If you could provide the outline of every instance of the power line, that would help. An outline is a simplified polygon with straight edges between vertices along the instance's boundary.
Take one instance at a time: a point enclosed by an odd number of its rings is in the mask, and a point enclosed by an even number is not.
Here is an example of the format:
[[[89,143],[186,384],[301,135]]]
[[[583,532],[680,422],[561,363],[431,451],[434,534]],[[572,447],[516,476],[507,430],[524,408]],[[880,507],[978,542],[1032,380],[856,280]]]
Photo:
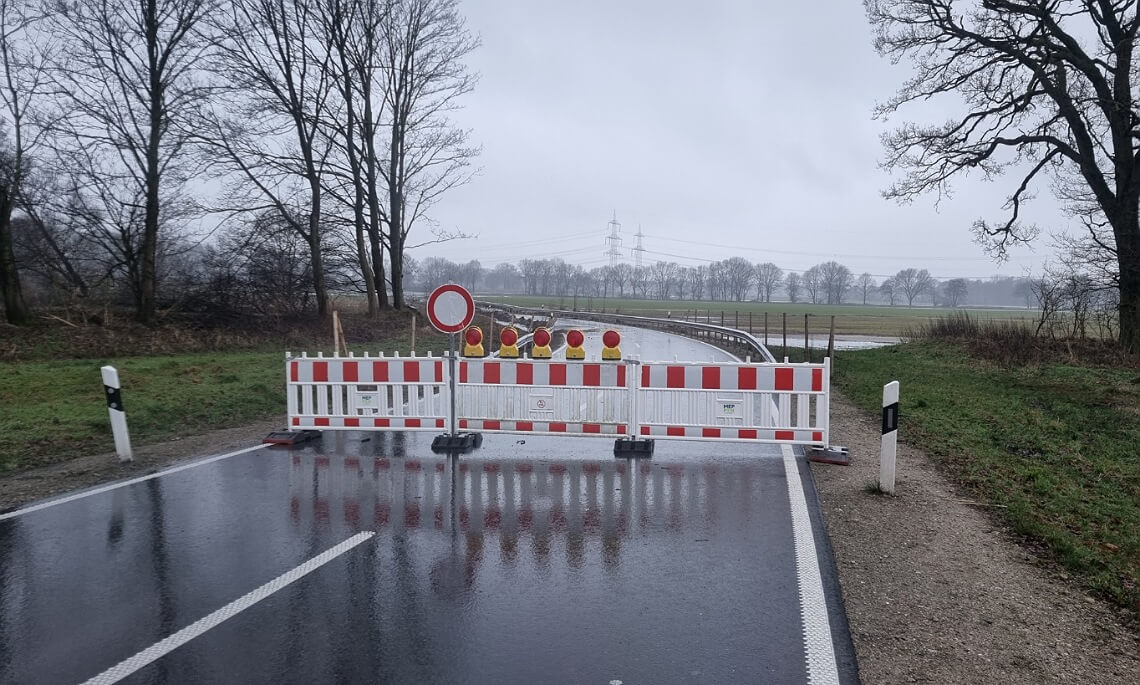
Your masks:
[[[735,250],[791,255],[796,256],[823,257],[859,259],[882,259],[918,261],[990,261],[985,257],[926,257],[848,254],[792,251],[765,247],[750,247],[739,245],[728,245],[713,243],[705,241],[696,241],[658,236],[652,236],[657,239],[665,241]],[[1029,254],[1015,257],[1021,259],[1032,259]]]

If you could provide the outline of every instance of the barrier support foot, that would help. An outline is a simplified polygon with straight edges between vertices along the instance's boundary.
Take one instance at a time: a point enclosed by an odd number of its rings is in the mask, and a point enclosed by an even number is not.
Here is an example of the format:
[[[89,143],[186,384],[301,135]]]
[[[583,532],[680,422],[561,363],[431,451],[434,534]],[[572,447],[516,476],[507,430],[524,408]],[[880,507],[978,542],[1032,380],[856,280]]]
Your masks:
[[[650,439],[641,440],[634,438],[621,438],[615,440],[614,447],[614,453],[615,457],[630,457],[634,458],[647,457],[652,457],[654,449],[654,440]]]
[[[810,447],[805,452],[808,461],[813,462],[847,466],[850,464],[850,456],[846,447],[838,446],[829,446],[825,447]]]
[[[436,436],[433,440],[431,447],[432,451],[438,453],[466,453],[481,446],[482,442],[482,435],[479,433],[459,433],[455,434],[445,434]]]
[[[298,431],[275,431],[268,434],[261,442],[264,444],[288,446],[292,446],[320,438],[322,432],[315,430],[302,430]]]

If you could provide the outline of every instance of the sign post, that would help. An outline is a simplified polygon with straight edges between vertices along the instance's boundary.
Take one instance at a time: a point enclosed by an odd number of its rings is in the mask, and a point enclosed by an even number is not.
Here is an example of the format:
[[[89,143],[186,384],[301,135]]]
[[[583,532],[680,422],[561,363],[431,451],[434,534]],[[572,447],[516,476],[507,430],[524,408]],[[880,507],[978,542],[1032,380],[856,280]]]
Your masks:
[[[882,433],[879,486],[883,493],[895,495],[896,477],[897,434],[899,413],[899,381],[892,381],[884,386],[882,404]]]
[[[469,433],[460,435],[457,430],[457,409],[456,405],[457,387],[457,352],[456,335],[472,323],[475,312],[474,302],[470,293],[458,284],[445,284],[437,288],[430,294],[427,304],[427,315],[432,326],[441,332],[448,334],[449,342],[448,362],[449,374],[449,433],[435,438],[432,444],[433,451],[462,452],[479,446],[482,435]]]

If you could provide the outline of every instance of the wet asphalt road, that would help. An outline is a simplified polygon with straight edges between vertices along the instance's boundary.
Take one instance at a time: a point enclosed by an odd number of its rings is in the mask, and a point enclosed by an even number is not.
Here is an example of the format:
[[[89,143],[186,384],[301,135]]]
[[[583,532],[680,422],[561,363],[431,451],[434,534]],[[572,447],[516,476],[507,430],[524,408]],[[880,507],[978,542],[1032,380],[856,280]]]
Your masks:
[[[124,678],[127,683],[440,682],[532,683],[807,682],[786,469],[778,449],[756,445],[659,442],[653,460],[613,459],[609,439],[488,435],[480,451],[455,459],[430,454],[431,433],[326,433],[322,440],[294,450],[261,449],[0,521],[0,683],[77,683],[90,679],[362,531],[376,532],[372,537]],[[811,479],[803,459],[797,459],[817,542],[841,683],[855,682],[854,663]],[[706,345],[673,339],[679,354],[710,354]],[[638,333],[643,358],[656,334]]]

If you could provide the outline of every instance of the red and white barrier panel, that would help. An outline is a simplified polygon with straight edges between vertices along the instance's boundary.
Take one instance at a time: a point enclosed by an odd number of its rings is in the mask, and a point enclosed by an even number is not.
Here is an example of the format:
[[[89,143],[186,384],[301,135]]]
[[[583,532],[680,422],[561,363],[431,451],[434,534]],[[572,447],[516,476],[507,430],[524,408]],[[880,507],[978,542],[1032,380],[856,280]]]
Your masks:
[[[624,436],[631,434],[632,417],[632,376],[626,363],[594,363],[575,361],[513,361],[468,360],[460,362],[457,402],[457,415],[461,429],[488,432],[558,433]]]
[[[438,430],[445,427],[447,415],[443,360],[431,357],[303,357],[286,360],[289,425],[295,428],[421,430]]]
[[[637,435],[648,437],[732,440],[823,445],[827,444],[829,429],[830,360],[826,358],[823,364],[671,363],[647,363],[642,365],[636,403]]]

